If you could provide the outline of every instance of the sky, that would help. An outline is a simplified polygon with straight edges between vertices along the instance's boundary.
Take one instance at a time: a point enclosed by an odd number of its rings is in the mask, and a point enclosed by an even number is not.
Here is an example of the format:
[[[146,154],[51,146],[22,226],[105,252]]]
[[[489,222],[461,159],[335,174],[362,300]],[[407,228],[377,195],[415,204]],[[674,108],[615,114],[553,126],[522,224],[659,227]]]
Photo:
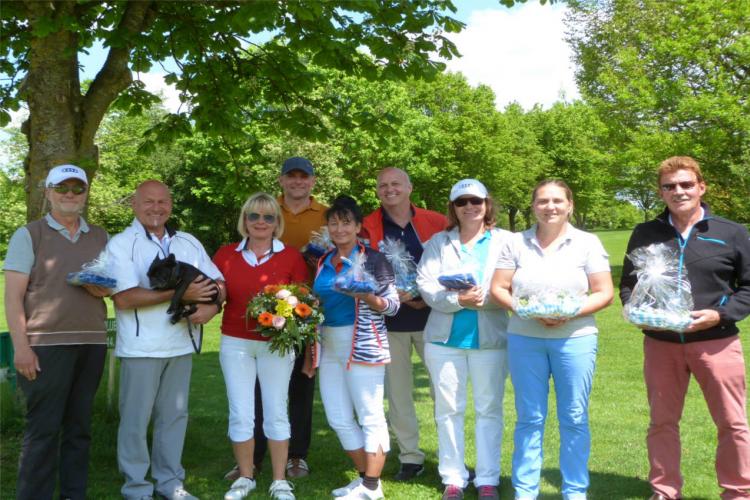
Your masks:
[[[463,56],[446,62],[449,71],[464,73],[471,85],[485,84],[492,88],[496,96],[496,105],[500,110],[515,100],[528,110],[537,103],[547,107],[559,99],[571,100],[580,97],[572,74],[574,70],[569,47],[564,41],[563,16],[567,8],[562,4],[542,5],[536,0],[529,0],[525,3],[509,8],[501,5],[498,0],[453,0],[458,10],[453,16],[467,25],[459,34],[448,34]],[[161,73],[155,72],[134,75],[144,82],[149,91],[163,94],[166,108],[174,112],[180,103],[174,87],[165,86]],[[83,68],[82,79],[94,78],[107,54],[99,47],[94,47],[88,56],[80,58]],[[14,114],[13,126],[19,126],[24,114]]]

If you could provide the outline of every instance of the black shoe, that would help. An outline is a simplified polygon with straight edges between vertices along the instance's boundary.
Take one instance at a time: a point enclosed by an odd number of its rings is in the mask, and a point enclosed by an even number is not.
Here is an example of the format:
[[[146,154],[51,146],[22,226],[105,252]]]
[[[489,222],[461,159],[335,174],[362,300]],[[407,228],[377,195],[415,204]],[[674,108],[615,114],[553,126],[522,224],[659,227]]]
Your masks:
[[[415,477],[421,475],[424,471],[424,466],[420,464],[402,463],[399,472],[394,476],[394,480],[399,481],[410,481]]]
[[[468,483],[472,483],[476,477],[476,474],[474,469],[467,466],[466,467],[468,471]]]

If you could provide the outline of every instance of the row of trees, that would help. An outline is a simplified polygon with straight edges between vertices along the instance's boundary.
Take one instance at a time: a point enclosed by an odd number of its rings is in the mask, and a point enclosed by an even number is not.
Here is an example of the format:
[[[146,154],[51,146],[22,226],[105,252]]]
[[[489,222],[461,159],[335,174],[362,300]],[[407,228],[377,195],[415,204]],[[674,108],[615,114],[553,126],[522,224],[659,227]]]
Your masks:
[[[606,130],[592,108],[581,102],[558,103],[547,110],[538,107],[526,112],[515,103],[498,112],[491,89],[485,86],[471,87],[460,74],[441,74],[431,80],[384,81],[374,82],[328,70],[328,78],[314,93],[336,95],[337,100],[346,104],[348,114],[370,122],[367,127],[346,127],[326,118],[321,119],[328,133],[324,139],[302,138],[272,124],[245,123],[241,139],[197,133],[168,144],[143,142],[143,134],[161,121],[165,112],[156,105],[142,115],[115,111],[104,119],[98,138],[101,165],[92,188],[89,218],[115,232],[130,223],[129,196],[137,182],[150,177],[162,178],[172,187],[176,201],[175,220],[200,236],[211,249],[233,238],[237,211],[249,193],[259,190],[278,192],[276,180],[282,160],[291,155],[309,156],[317,168],[317,195],[326,202],[340,192],[354,193],[368,211],[378,205],[375,189],[377,170],[388,165],[400,166],[410,173],[415,188],[413,199],[420,206],[445,211],[450,186],[461,177],[481,178],[497,199],[501,207],[500,224],[515,230],[529,226],[529,198],[532,187],[541,177],[565,177],[576,193],[576,223],[588,227],[629,227],[643,217],[631,203],[617,199],[608,178],[614,157],[608,153]],[[23,156],[22,139],[19,133],[16,164],[19,169]],[[9,179],[16,187],[16,199],[20,204],[21,176]]]

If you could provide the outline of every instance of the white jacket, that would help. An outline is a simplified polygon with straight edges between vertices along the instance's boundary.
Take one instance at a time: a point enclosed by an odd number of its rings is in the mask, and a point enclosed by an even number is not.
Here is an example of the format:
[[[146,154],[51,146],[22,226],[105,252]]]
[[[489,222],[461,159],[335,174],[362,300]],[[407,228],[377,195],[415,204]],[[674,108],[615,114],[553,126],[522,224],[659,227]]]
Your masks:
[[[461,267],[461,246],[458,229],[446,230],[434,235],[426,244],[417,270],[417,284],[422,297],[432,309],[424,330],[424,342],[447,342],[450,336],[454,313],[464,308],[458,302],[458,292],[446,290],[437,280],[440,275],[452,272]],[[512,233],[502,229],[492,229],[487,258],[484,264],[482,288],[485,294],[484,304],[478,311],[479,349],[496,349],[505,348],[507,343],[506,333],[508,321],[508,312],[490,301],[489,292],[490,285],[500,251],[504,244]]]
[[[170,316],[166,312],[169,302],[134,309],[116,310],[117,324],[117,335],[115,355],[119,357],[140,357],[163,358],[191,354],[194,350],[188,332],[187,320],[183,320],[173,325],[169,321]],[[150,237],[142,224],[136,218],[130,226],[110,240],[106,248],[108,265],[117,281],[116,293],[136,287],[150,289],[147,272],[156,255],[165,258],[165,253],[159,243]],[[179,260],[197,267],[209,278],[223,280],[223,276],[211,260],[200,242],[190,234],[178,231],[169,231],[171,238],[168,249]],[[194,328],[194,337],[198,328]]]

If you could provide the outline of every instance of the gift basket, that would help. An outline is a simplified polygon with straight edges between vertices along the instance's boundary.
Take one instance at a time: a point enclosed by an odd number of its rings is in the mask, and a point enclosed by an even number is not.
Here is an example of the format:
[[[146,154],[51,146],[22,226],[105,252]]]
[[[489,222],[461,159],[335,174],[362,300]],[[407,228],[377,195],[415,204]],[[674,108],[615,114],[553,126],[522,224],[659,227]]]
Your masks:
[[[537,286],[521,287],[513,292],[513,310],[520,317],[525,319],[540,318],[550,318],[554,319],[571,318],[577,315],[585,304],[586,294],[573,293],[569,291],[543,285]]]
[[[627,255],[634,266],[638,280],[627,303],[623,309],[623,315],[627,321],[645,329],[654,328],[682,332],[692,323],[691,313],[693,305],[690,283],[687,278],[687,270],[680,265],[678,252],[661,242],[644,247],[637,248]]]
[[[317,259],[320,257],[333,246],[328,230],[327,226],[322,226],[319,230],[311,232],[311,237],[309,243],[302,248],[302,253],[311,255]]]
[[[349,293],[374,293],[377,289],[377,283],[374,277],[365,269],[366,254],[357,252],[353,259],[342,257],[342,261],[350,265],[349,269],[337,275],[334,281],[334,288],[340,292]]]
[[[414,298],[420,295],[415,281],[417,276],[416,267],[416,263],[402,241],[389,238],[379,242],[379,249],[390,263],[393,269],[395,277],[395,285],[397,290],[408,293]]]
[[[112,289],[116,288],[117,283],[115,279],[111,277],[110,267],[106,255],[106,251],[102,251],[96,259],[90,262],[83,264],[80,271],[69,273],[66,278],[67,283],[75,286],[94,285]]]

